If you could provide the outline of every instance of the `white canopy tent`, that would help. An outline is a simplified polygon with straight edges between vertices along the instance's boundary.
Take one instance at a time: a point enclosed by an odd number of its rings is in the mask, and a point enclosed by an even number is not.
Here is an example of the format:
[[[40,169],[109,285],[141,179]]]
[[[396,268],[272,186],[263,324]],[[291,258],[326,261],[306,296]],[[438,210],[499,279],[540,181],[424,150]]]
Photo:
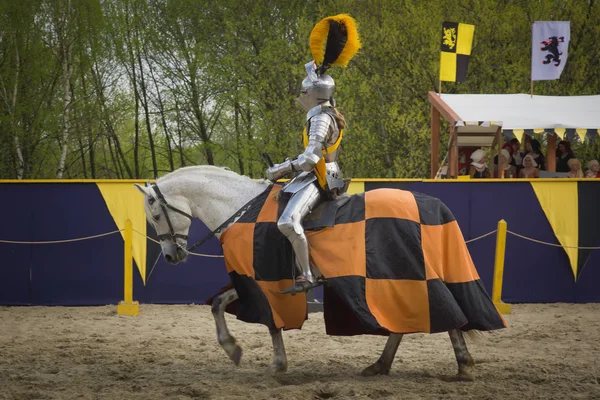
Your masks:
[[[530,130],[562,128],[596,130],[600,129],[600,95],[590,96],[544,96],[524,94],[442,94],[441,99],[465,121],[502,121],[503,130]]]
[[[431,104],[431,145],[432,155],[431,162],[432,178],[438,169],[440,114],[451,124],[451,142],[455,152],[461,141],[455,126],[460,126],[462,121],[484,122],[487,124],[500,125],[504,136],[516,136],[521,142],[523,134],[548,133],[548,171],[555,171],[554,157],[556,148],[556,136],[564,139],[565,135],[577,133],[582,140],[587,135],[600,135],[600,95],[586,96],[546,96],[523,94],[439,94],[429,91],[429,100]],[[496,140],[493,147],[501,144]]]

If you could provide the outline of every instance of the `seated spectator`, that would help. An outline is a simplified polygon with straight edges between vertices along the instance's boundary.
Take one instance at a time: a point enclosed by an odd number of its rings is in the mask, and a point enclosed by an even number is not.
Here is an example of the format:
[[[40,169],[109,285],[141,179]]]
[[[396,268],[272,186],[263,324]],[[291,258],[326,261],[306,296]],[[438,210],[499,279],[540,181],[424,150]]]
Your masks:
[[[471,178],[490,178],[490,173],[487,168],[486,163],[487,158],[485,151],[480,148],[472,153],[470,157],[472,161],[469,170],[469,174]]]
[[[568,166],[570,170],[569,169],[568,176],[570,178],[583,178],[583,174],[581,168],[581,164],[578,159],[574,158],[570,158],[568,162]]]
[[[516,172],[515,177],[518,176],[520,171],[522,167],[522,161],[524,153],[520,151],[520,143],[518,139],[514,138],[509,141],[511,148],[511,152],[512,160],[510,163],[515,169]]]
[[[596,160],[591,160],[588,164],[588,170],[586,173],[585,177],[588,178],[600,178],[600,165],[598,161]]]
[[[512,165],[513,162],[512,157],[513,148],[511,143],[509,142],[505,142],[507,143],[504,143],[501,149],[499,154],[502,154],[502,150],[506,150],[509,156],[509,160],[508,162]],[[497,155],[493,158],[494,172],[494,176],[496,177],[500,177],[498,174],[498,167],[497,169],[498,163],[498,155]],[[504,158],[506,159],[506,155]]]
[[[523,159],[523,168],[520,170],[519,175],[520,178],[540,178],[540,171],[537,167],[537,164],[534,158],[531,154],[527,154]]]
[[[535,139],[531,139],[531,140],[526,142],[525,146],[526,150],[526,154],[529,154],[533,156],[533,159],[537,165],[537,168],[541,170],[546,170],[545,165],[545,158],[543,154],[541,149],[541,145],[539,141]]]
[[[510,164],[512,157],[509,149],[503,148],[500,152],[499,156],[495,157],[497,161],[497,166],[496,170],[497,170],[496,176],[500,178],[511,178],[516,177],[515,167]]]
[[[570,168],[568,163],[568,161],[576,157],[571,149],[569,141],[564,140],[559,142],[556,155],[557,155],[556,168],[556,172],[570,172]]]

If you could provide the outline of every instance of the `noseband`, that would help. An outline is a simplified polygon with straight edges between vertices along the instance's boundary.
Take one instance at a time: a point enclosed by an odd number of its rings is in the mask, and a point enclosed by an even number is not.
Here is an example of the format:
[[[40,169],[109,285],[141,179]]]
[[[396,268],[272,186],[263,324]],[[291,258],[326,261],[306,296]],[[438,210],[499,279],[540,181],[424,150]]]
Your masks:
[[[187,241],[188,235],[179,234],[175,233],[167,211],[167,207],[168,208],[188,218],[189,218],[191,222],[194,218],[193,216],[178,209],[168,204],[166,200],[156,184],[152,182],[151,186],[154,190],[158,201],[160,205],[167,222],[169,229],[169,233],[163,234],[157,236],[159,240],[165,240],[169,239],[175,244],[177,244],[176,239],[179,238],[183,239]]]

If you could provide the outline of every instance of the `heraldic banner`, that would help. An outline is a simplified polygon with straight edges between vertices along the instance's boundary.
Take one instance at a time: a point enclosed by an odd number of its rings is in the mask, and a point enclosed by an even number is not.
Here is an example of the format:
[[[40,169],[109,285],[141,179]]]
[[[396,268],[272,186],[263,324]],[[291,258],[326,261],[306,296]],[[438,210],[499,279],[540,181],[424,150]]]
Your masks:
[[[567,61],[568,46],[570,38],[570,21],[535,21],[532,26],[532,40],[531,81],[546,80],[553,80],[560,79],[561,74]]]
[[[471,54],[474,31],[474,25],[444,21],[442,28],[440,64],[440,81],[461,82],[465,82],[467,73],[469,58]]]

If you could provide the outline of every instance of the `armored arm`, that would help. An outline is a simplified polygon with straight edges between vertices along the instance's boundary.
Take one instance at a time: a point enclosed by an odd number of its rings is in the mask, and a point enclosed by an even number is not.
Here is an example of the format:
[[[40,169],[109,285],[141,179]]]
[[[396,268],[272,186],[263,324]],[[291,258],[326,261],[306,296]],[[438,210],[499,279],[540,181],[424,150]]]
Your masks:
[[[332,120],[327,114],[319,114],[311,118],[308,136],[309,137],[308,144],[303,153],[293,160],[287,160],[282,163],[269,168],[266,173],[268,179],[274,181],[292,172],[305,171],[309,171],[313,169],[322,157],[322,153]]]

